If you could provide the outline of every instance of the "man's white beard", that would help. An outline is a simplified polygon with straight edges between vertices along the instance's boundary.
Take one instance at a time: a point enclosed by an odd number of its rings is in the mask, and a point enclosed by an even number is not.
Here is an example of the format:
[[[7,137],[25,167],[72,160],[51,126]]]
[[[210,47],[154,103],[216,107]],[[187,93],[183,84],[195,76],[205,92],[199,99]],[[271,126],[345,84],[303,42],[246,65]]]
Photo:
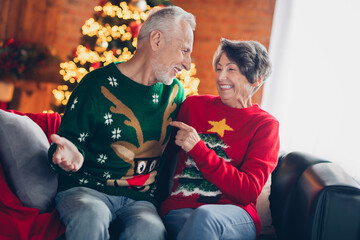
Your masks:
[[[160,74],[162,75],[156,77],[158,81],[159,82],[160,82],[166,85],[171,85],[173,82],[173,77],[167,77],[163,74]]]
[[[156,79],[157,81],[162,83],[166,85],[171,85],[174,77],[170,76],[171,69],[168,69],[171,67],[166,66],[163,64],[155,63],[159,61],[155,61],[158,59],[154,59],[154,60],[152,63],[152,65]]]

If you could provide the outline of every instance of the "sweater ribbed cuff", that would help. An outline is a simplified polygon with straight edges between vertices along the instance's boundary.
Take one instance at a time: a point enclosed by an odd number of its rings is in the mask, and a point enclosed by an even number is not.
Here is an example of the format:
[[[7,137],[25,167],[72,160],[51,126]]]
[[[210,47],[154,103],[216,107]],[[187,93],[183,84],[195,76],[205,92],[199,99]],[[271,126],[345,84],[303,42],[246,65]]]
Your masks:
[[[193,158],[196,163],[197,166],[200,167],[204,164],[208,164],[207,156],[211,150],[207,147],[203,140],[201,140],[193,147],[194,148],[187,153]]]

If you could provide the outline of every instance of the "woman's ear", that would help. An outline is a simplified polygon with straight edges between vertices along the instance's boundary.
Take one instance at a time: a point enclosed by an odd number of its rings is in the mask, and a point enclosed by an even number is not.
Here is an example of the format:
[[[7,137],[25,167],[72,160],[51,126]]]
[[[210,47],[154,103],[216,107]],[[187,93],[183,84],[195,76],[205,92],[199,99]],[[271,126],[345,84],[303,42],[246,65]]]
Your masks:
[[[263,83],[264,76],[260,76],[257,81],[252,84],[254,87],[260,87]]]
[[[156,50],[160,49],[164,40],[164,37],[162,33],[158,30],[155,30],[150,33],[150,43],[152,50],[156,51]]]

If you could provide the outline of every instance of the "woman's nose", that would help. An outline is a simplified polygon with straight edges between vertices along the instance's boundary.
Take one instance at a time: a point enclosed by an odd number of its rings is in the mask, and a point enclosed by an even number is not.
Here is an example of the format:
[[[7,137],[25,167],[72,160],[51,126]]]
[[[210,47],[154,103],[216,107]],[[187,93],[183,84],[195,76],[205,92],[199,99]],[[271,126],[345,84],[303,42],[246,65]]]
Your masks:
[[[222,80],[226,79],[226,72],[222,70],[220,70],[219,75],[219,80]]]

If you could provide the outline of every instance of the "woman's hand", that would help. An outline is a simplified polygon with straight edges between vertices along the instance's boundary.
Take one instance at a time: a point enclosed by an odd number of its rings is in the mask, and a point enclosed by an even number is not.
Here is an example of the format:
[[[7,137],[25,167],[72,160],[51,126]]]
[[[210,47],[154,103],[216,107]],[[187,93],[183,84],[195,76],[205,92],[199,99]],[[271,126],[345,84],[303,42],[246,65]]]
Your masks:
[[[169,123],[171,126],[179,128],[179,129],[175,138],[175,143],[182,148],[185,152],[189,152],[200,140],[200,137],[197,132],[194,128],[182,122],[177,121],[173,121]]]
[[[52,159],[53,163],[59,165],[59,167],[66,171],[70,171],[75,172],[79,170],[81,168],[84,161],[83,155],[81,154],[77,148],[72,142],[67,139],[56,134],[52,134],[51,137],[52,142],[57,144],[57,148],[54,154]]]

